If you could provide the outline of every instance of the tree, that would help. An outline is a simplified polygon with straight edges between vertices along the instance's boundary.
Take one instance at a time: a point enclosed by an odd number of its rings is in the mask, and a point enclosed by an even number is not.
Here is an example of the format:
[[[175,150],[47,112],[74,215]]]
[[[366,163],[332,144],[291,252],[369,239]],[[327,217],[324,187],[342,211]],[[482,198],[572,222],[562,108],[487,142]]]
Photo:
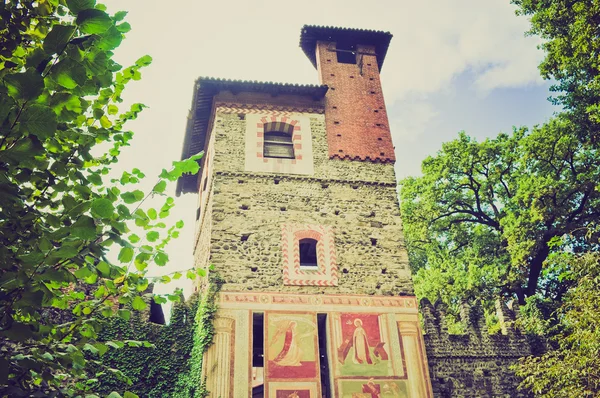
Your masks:
[[[171,172],[164,169],[150,193],[128,187],[145,177],[137,168],[107,182],[108,176],[123,146],[129,145],[133,133],[124,129],[125,122],[135,119],[145,105],[137,103],[123,112],[118,105],[127,82],[141,79],[141,69],[151,63],[151,57],[144,56],[125,69],[111,58],[130,27],[123,19],[127,13],[106,14],[105,7],[92,0],[3,1],[0,5],[0,174],[0,396],[72,396],[91,393],[95,375],[88,375],[88,361],[103,367],[99,358],[108,350],[128,345],[139,346],[142,342],[98,342],[96,338],[104,320],[117,316],[128,320],[131,310],[143,310],[150,298],[144,295],[150,281],[146,274],[148,264],[165,265],[169,258],[164,250],[167,243],[178,235],[182,222],[168,228],[164,221],[175,201],[167,196],[159,208],[143,208],[146,197],[164,195],[168,182],[177,180],[182,174],[197,172],[199,155],[182,162],[175,162]],[[109,260],[108,250],[118,252],[118,263]],[[143,236],[132,233],[129,227],[141,229]],[[166,302],[166,297],[153,297],[156,301]],[[180,296],[175,294],[168,297],[175,300]],[[117,374],[116,369],[103,369]]]
[[[600,3],[594,0],[577,0],[573,1],[557,0],[513,0],[512,2],[518,7],[517,14],[529,16],[531,23],[529,34],[540,36],[544,41],[541,47],[547,55],[539,67],[542,76],[547,79],[553,79],[556,83],[552,88],[557,94],[554,102],[563,106],[567,112],[566,114],[577,128],[578,137],[583,140],[590,140],[598,144],[600,139],[600,123],[600,66],[597,60],[597,55],[600,51],[600,37],[598,30],[600,19]]]
[[[517,375],[523,379],[521,386],[530,390],[538,397],[545,398],[566,397],[596,397],[600,395],[600,326],[600,314],[597,310],[600,306],[600,295],[598,291],[600,283],[600,258],[597,253],[587,253],[583,255],[575,255],[564,252],[557,261],[565,262],[573,270],[574,285],[565,296],[563,305],[553,315],[558,323],[551,329],[557,348],[546,353],[539,357],[529,357],[521,359],[514,367]]]
[[[444,144],[441,151],[423,162],[423,176],[402,180],[401,206],[411,264],[416,274],[415,281],[417,294],[433,300],[442,299],[451,305],[463,298],[482,299],[490,304],[496,295],[516,296],[523,305],[526,298],[538,294],[558,300],[569,286],[560,282],[565,269],[544,265],[551,253],[567,249],[580,252],[596,249],[598,245],[586,237],[587,228],[596,222],[600,214],[600,193],[597,188],[600,175],[600,158],[595,146],[580,141],[575,134],[576,127],[569,118],[558,116],[549,122],[532,130],[518,129],[511,135],[503,134],[479,143],[461,132],[458,139]],[[569,239],[560,244],[554,244],[567,234]]]

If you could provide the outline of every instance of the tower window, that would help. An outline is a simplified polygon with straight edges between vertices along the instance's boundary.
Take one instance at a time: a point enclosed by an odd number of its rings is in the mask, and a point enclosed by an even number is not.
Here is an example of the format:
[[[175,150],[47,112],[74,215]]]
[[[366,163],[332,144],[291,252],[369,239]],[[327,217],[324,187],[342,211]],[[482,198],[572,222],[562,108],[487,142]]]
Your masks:
[[[316,247],[317,247],[317,240],[309,238],[299,240],[299,246],[300,266],[309,268],[317,268],[318,266]]]
[[[295,157],[292,139],[294,129],[293,125],[282,122],[273,122],[264,124],[264,146],[263,151],[264,157],[271,158],[285,158],[294,159]]]
[[[355,64],[357,63],[357,56],[356,47],[354,44],[342,43],[336,43],[336,49],[337,59],[338,63]]]

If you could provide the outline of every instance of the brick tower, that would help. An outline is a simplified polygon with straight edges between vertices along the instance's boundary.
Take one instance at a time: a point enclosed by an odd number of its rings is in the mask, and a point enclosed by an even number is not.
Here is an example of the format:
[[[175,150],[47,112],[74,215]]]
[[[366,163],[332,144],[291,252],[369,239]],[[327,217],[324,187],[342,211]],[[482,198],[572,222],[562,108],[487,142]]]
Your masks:
[[[406,251],[403,242],[394,170],[394,153],[379,75],[392,34],[385,32],[323,27],[304,26],[299,44],[319,73],[321,85],[301,85],[236,81],[205,78],[197,79],[183,150],[183,157],[205,150],[199,175],[180,179],[177,193],[199,193],[195,247],[195,266],[207,269],[210,263],[223,282],[219,295],[214,342],[205,355],[203,367],[211,397],[315,398],[320,397],[431,397],[431,387]]]

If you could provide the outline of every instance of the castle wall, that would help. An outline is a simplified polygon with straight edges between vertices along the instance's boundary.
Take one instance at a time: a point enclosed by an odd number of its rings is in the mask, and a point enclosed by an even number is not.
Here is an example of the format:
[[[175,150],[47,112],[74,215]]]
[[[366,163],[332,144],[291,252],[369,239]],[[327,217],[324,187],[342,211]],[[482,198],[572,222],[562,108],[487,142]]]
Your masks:
[[[225,107],[218,108],[213,130],[214,144],[212,219],[210,261],[225,281],[223,290],[230,291],[254,290],[288,292],[373,294],[382,295],[412,295],[413,291],[406,251],[403,247],[393,165],[380,163],[330,160],[328,156],[324,117],[320,114],[297,114],[297,119],[305,119],[310,126],[313,166],[312,174],[304,175],[247,171],[246,128],[255,128],[251,113],[243,114],[238,107],[233,114]],[[282,250],[282,225],[324,225],[332,227],[337,257],[338,286],[323,287],[283,285],[283,270],[285,256]],[[303,134],[307,134],[307,126],[303,125]],[[197,252],[202,250],[199,244]]]
[[[503,334],[489,335],[481,309],[464,304],[461,316],[462,321],[467,325],[467,332],[462,335],[449,335],[445,326],[444,307],[440,305],[433,307],[425,298],[420,305],[426,332],[424,338],[431,380],[434,396],[442,398],[459,397],[463,398],[488,397],[531,397],[527,393],[517,390],[520,381],[510,369],[511,365],[517,362],[519,358],[534,354],[537,349],[526,336],[520,334],[513,326],[515,318],[514,314],[506,308],[499,307],[498,315],[503,327]]]

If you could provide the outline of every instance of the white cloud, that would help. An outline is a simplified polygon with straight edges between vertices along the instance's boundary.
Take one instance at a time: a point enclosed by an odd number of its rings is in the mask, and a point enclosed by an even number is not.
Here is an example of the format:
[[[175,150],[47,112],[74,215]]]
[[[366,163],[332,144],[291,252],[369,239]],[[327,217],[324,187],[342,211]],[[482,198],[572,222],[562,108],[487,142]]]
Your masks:
[[[390,127],[394,134],[395,142],[415,142],[424,131],[425,126],[434,121],[438,113],[429,102],[421,100],[415,101],[408,101],[402,102],[402,105],[396,108],[390,116]]]
[[[451,84],[453,78],[466,71],[473,71],[477,77],[475,89],[488,91],[500,87],[513,87],[542,82],[536,68],[543,54],[536,50],[537,38],[523,36],[528,27],[528,21],[524,18],[517,18],[514,13],[515,8],[506,0],[481,0],[436,1],[426,0],[412,3],[403,13],[406,17],[399,21],[393,32],[394,36],[384,71],[386,93],[392,102],[413,93],[431,93],[445,89]]]

